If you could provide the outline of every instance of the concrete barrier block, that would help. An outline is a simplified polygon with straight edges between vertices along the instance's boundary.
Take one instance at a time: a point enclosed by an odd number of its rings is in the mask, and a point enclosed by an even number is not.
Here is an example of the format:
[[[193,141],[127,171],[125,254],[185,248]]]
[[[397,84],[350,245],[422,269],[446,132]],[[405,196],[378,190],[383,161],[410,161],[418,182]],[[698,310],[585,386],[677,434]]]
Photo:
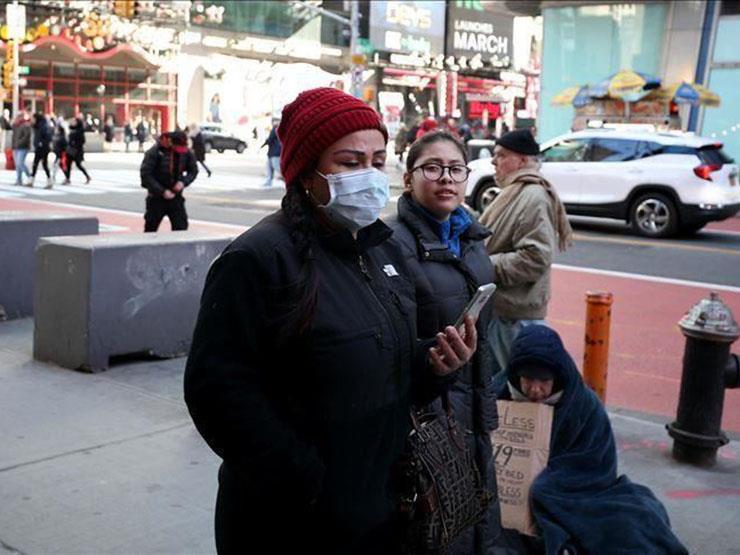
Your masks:
[[[110,356],[143,353],[166,357],[185,355],[189,348],[198,311],[200,296],[210,264],[234,237],[228,235],[189,231],[183,232],[114,234],[99,236],[51,238],[41,240],[37,250],[34,341],[34,358],[52,362],[64,367],[94,372],[107,369]]]
[[[97,218],[85,216],[43,212],[0,211],[0,314],[9,319],[18,318],[33,315],[34,264],[34,252],[39,238],[51,236],[84,235],[98,235],[99,226]]]

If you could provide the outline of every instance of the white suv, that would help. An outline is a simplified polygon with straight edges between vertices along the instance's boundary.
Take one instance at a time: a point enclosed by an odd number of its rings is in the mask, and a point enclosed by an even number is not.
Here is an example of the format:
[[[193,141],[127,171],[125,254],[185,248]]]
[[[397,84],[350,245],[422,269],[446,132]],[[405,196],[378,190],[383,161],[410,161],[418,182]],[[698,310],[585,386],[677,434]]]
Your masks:
[[[722,220],[732,216],[740,210],[740,186],[738,182],[738,167],[722,150],[722,144],[714,140],[685,133],[661,133],[599,129],[568,133],[541,145],[542,173],[555,187],[569,214],[602,217],[625,220],[640,234],[652,237],[668,237],[680,232],[689,233],[697,231],[708,222]],[[469,163],[471,169],[466,192],[466,202],[481,212],[498,192],[490,159],[478,159]]]

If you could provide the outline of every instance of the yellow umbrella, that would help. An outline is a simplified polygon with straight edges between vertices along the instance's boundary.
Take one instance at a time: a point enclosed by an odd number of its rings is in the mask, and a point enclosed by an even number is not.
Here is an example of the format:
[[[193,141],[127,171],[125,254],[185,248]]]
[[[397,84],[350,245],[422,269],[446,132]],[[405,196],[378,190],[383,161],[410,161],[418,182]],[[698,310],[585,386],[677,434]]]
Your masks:
[[[715,93],[703,86],[694,83],[678,82],[656,90],[653,94],[655,98],[667,101],[670,100],[680,104],[690,104],[696,106],[703,106],[716,107],[720,105],[720,97]]]
[[[635,71],[631,70],[621,70],[610,78],[608,86],[608,91],[609,95],[616,98],[620,98],[623,96],[641,92],[648,81]]]
[[[551,105],[570,105],[575,97],[581,89],[580,85],[575,87],[570,87],[565,89],[554,96],[551,101]]]
[[[694,86],[700,93],[700,104],[705,106],[714,107],[718,107],[721,101],[719,95],[711,91],[702,85],[694,84]]]

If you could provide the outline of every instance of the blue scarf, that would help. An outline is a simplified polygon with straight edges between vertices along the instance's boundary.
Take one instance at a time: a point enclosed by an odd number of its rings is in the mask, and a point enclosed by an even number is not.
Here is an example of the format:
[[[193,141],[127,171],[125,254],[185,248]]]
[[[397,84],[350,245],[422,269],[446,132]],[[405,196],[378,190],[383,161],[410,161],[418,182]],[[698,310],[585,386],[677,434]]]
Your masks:
[[[460,242],[460,236],[471,226],[473,222],[469,214],[461,207],[456,208],[450,215],[448,219],[441,222],[422,206],[411,199],[409,199],[413,208],[427,221],[430,227],[444,245],[454,254],[459,257],[461,253]]]

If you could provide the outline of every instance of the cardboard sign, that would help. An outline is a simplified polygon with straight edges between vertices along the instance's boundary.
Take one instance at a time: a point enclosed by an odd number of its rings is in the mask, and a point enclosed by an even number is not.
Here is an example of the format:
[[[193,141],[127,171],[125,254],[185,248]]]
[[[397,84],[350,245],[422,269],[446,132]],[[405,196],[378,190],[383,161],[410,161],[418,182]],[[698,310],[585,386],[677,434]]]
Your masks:
[[[520,402],[501,400],[497,402],[499,417],[499,428],[491,434],[494,461],[497,480],[502,526],[506,528],[515,529],[526,535],[535,536],[539,533],[532,517],[529,499],[530,487],[535,478],[547,466],[552,423],[553,407],[542,403]]]

